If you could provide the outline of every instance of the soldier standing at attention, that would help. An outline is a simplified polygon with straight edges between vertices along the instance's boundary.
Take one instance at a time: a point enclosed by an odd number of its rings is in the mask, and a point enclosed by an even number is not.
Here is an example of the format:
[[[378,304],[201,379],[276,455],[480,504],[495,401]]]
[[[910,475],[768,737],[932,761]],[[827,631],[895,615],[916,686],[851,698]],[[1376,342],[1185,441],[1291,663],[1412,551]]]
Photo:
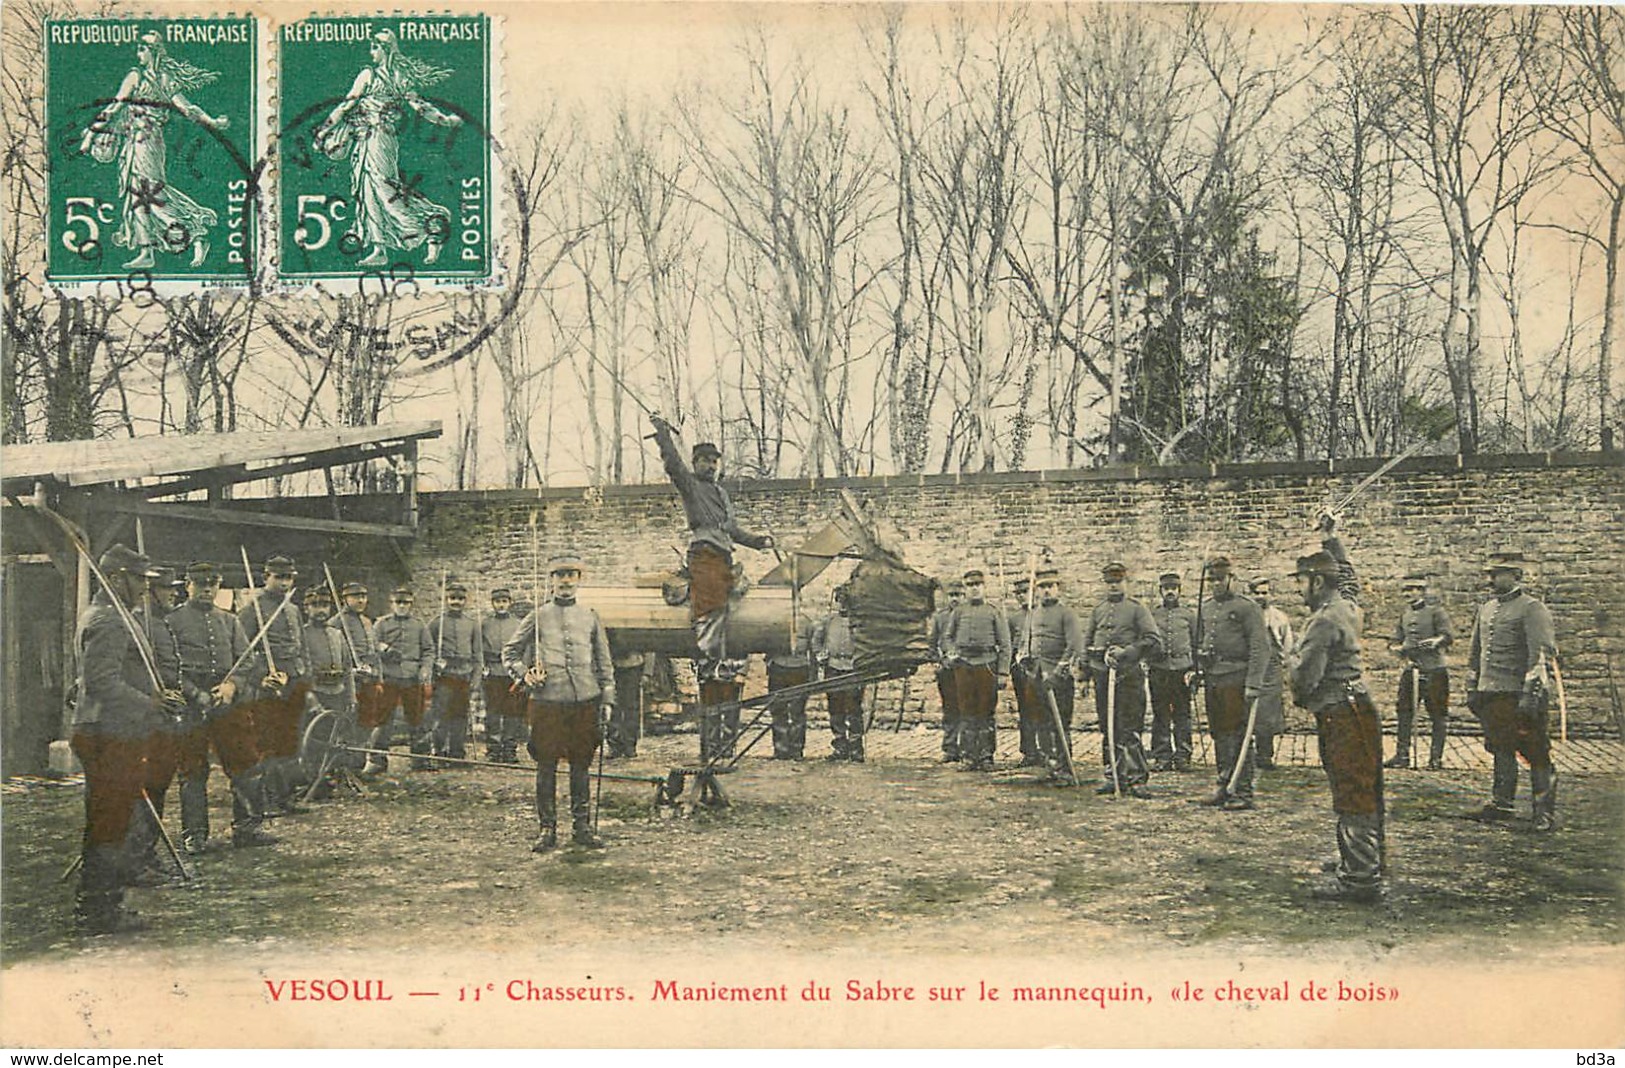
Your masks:
[[[1144,726],[1144,661],[1157,655],[1161,641],[1155,621],[1146,606],[1126,594],[1126,566],[1115,561],[1104,566],[1102,574],[1108,592],[1093,610],[1082,640],[1094,675],[1096,711],[1106,738],[1109,702],[1113,710],[1111,724],[1116,746],[1103,745],[1102,760],[1107,779],[1096,791],[1101,794],[1123,793],[1140,799],[1151,795],[1143,788],[1150,776],[1141,736]],[[1109,700],[1111,677],[1115,676],[1116,691]]]
[[[1397,719],[1396,751],[1385,766],[1392,768],[1411,767],[1411,748],[1418,693],[1425,704],[1432,725],[1427,770],[1442,770],[1448,723],[1449,676],[1442,651],[1454,641],[1450,619],[1441,605],[1429,603],[1427,575],[1420,573],[1405,575],[1402,590],[1407,602],[1393,635],[1390,650],[1404,657],[1405,667],[1400,679],[1396,703]]]
[[[1294,575],[1311,616],[1288,664],[1295,703],[1308,709],[1316,718],[1321,761],[1328,775],[1337,820],[1338,859],[1335,882],[1313,889],[1314,899],[1370,904],[1380,902],[1383,893],[1384,827],[1380,719],[1363,682],[1359,646],[1360,619],[1358,607],[1340,592],[1340,581],[1349,577],[1347,558],[1340,546],[1299,558]],[[1324,527],[1328,542],[1334,542],[1329,522]]]
[[[1160,575],[1161,604],[1151,609],[1161,640],[1157,654],[1148,661],[1152,714],[1152,771],[1188,771],[1192,752],[1191,678],[1194,666],[1193,654],[1198,643],[1195,612],[1180,604],[1181,580],[1176,572]]]
[[[238,618],[214,605],[222,580],[213,563],[196,562],[187,567],[188,600],[167,618],[179,655],[181,688],[189,703],[191,728],[180,737],[182,844],[189,855],[204,854],[210,834],[207,793],[210,770],[209,750],[212,745],[230,784],[233,802],[233,845],[241,847],[272,845],[277,839],[261,830],[261,815],[250,801],[260,792],[252,780],[260,761],[250,702],[238,699],[252,690],[253,658],[242,658],[249,641]]]
[[[1202,607],[1205,634],[1201,636],[1197,659],[1205,684],[1205,697],[1217,764],[1217,789],[1201,803],[1234,811],[1253,809],[1254,763],[1250,742],[1246,735],[1249,704],[1260,697],[1269,659],[1269,644],[1262,613],[1254,602],[1237,592],[1229,560],[1219,555],[1206,564],[1212,596]],[[1232,793],[1230,785],[1239,760],[1242,768]]]
[[[127,836],[126,855],[133,886],[168,886],[171,877],[157,855],[156,844],[162,833],[159,824],[165,810],[167,794],[178,767],[180,738],[188,727],[184,706],[166,710],[159,729],[150,736],[144,755],[145,775],[143,788],[152,804],[152,812],[143,804],[136,807]],[[158,567],[158,575],[150,579],[147,595],[133,614],[153,655],[162,689],[180,691],[179,663],[175,640],[165,621],[174,606],[173,571]]]
[[[474,621],[464,613],[468,591],[461,583],[453,581],[446,585],[444,611],[428,625],[429,638],[436,655],[434,662],[434,685],[430,719],[433,725],[432,747],[435,755],[465,759],[472,682],[482,666],[477,646],[479,638]]]
[[[1021,756],[1017,767],[1041,767],[1044,762],[1038,746],[1036,731],[1039,723],[1036,706],[1025,700],[1024,695],[1031,689],[1024,684],[1026,674],[1020,660],[1026,653],[1027,620],[1031,581],[1026,575],[1013,580],[1011,606],[1004,612],[1012,644],[1011,682],[1016,700],[1019,752]],[[1047,719],[1047,706],[1043,712]]]
[[[503,661],[511,677],[522,680],[529,692],[530,749],[537,762],[536,807],[541,832],[531,851],[541,853],[557,849],[556,770],[559,759],[568,761],[570,804],[574,844],[586,848],[603,848],[593,830],[591,812],[591,761],[601,741],[600,715],[607,720],[615,701],[613,666],[607,636],[595,612],[575,601],[582,570],[580,558],[565,553],[549,562],[555,595],[523,620],[503,651]]]
[[[945,603],[930,617],[928,633],[929,652],[935,665],[935,677],[942,708],[942,761],[946,763],[958,762],[961,757],[959,713],[952,683],[954,669],[947,663],[944,651],[947,625],[954,611],[964,598],[964,587],[961,580],[953,579],[943,589]]]
[[[770,693],[812,682],[814,669],[812,641],[817,629],[817,624],[804,619],[798,621],[803,632],[797,635],[796,650],[769,656],[766,663],[768,689]],[[771,714],[774,760],[801,761],[804,757],[807,695],[803,695],[774,703]]]
[[[739,525],[730,496],[718,479],[721,451],[709,441],[698,444],[691,450],[692,469],[683,459],[675,443],[673,426],[655,415],[650,418],[666,472],[681,496],[691,534],[687,554],[690,618],[700,655],[696,665],[702,707],[701,762],[732,755],[738,724],[738,709],[723,713],[717,706],[737,701],[746,658],[728,656],[726,633],[734,579],[733,545],[737,542],[757,550],[769,550],[774,544],[771,536],[749,533]]]
[[[962,576],[966,600],[954,609],[946,625],[943,646],[944,664],[952,666],[952,685],[960,722],[959,745],[964,771],[992,771],[996,741],[995,711],[998,697],[1010,669],[1011,640],[1004,614],[985,601],[985,575],[981,569],[970,569]]]
[[[122,909],[123,894],[129,876],[123,846],[137,805],[143,805],[146,745],[181,699],[179,692],[164,692],[157,687],[142,655],[139,631],[133,631],[114,604],[114,597],[126,611],[139,603],[155,573],[147,557],[119,544],[108,549],[98,564],[108,586],[96,591],[78,625],[75,644],[79,655],[78,701],[74,708],[70,746],[84,768],[86,824],[74,913],[75,922],[89,934],[139,929],[140,921]]]
[[[828,711],[832,738],[832,750],[826,760],[864,763],[863,686],[849,685],[827,690]],[[815,633],[813,643],[814,657],[825,677],[852,672],[855,665],[855,650],[848,610],[848,590],[842,585],[833,592],[834,612],[826,618]]]
[[[499,587],[490,592],[491,611],[481,619],[481,659],[483,666],[482,694],[484,699],[487,760],[498,763],[514,763],[517,759],[518,747],[528,741],[524,692],[514,687],[502,662],[502,650],[517,632],[520,619],[512,613],[513,601],[509,588]]]
[[[1534,830],[1547,833],[1556,829],[1556,774],[1550,754],[1548,714],[1548,663],[1557,653],[1553,624],[1548,608],[1523,588],[1523,554],[1514,552],[1494,553],[1485,569],[1493,595],[1477,611],[1469,651],[1467,675],[1468,704],[1484,727],[1484,745],[1493,757],[1492,794],[1490,802],[1469,816],[1484,821],[1512,820],[1518,777],[1517,756],[1521,754],[1529,764]]]
[[[322,710],[331,713],[338,721],[332,740],[344,744],[355,744],[355,685],[353,664],[343,633],[333,621],[334,607],[331,594],[324,586],[312,585],[304,595],[306,652],[312,675],[313,706],[307,711],[305,726]],[[339,760],[336,756],[329,762],[326,780],[316,785],[310,796],[322,798],[331,796]]]
[[[426,626],[411,615],[415,599],[409,587],[399,586],[391,596],[391,613],[378,619],[374,626],[373,636],[383,669],[380,705],[382,710],[380,723],[374,730],[369,747],[386,751],[389,747],[389,723],[397,704],[401,707],[408,729],[413,770],[427,770],[433,763],[421,758],[430,754],[432,738],[424,723],[425,708],[431,694],[434,648]],[[387,756],[369,759],[368,772],[387,770]]]
[[[379,729],[387,720],[391,710],[383,700],[382,665],[373,635],[374,621],[365,614],[369,598],[368,588],[360,582],[347,582],[339,592],[343,603],[335,624],[347,640],[346,651],[354,650],[355,662],[353,666],[357,733],[366,748],[388,749],[387,740]],[[344,754],[339,759],[354,770],[369,773],[384,770],[384,757],[366,756],[364,763],[360,754]]]
[[[262,804],[268,813],[294,814],[302,810],[293,802],[298,773],[299,730],[311,679],[305,656],[303,616],[297,604],[289,603],[273,621],[273,615],[291,594],[297,575],[293,559],[277,554],[265,560],[262,586],[237,614],[244,631],[252,635],[268,622],[269,626],[255,651],[259,674],[252,712],[258,753],[263,765],[258,777]]]
[[[1039,602],[1025,621],[1025,633],[1019,637],[1013,636],[1018,663],[1025,661],[1019,683],[1013,668],[1012,681],[1017,687],[1018,705],[1032,709],[1035,743],[1052,779],[1064,779],[1067,765],[1062,746],[1069,747],[1075,696],[1074,670],[1084,656],[1083,630],[1077,612],[1060,602],[1060,574],[1056,568],[1046,567],[1036,572],[1036,594]],[[1062,725],[1058,728],[1055,722],[1057,712]],[[1050,697],[1055,701],[1052,711]]]
[[[1249,583],[1249,595],[1260,607],[1269,644],[1269,659],[1259,699],[1253,737],[1257,768],[1266,770],[1275,769],[1275,738],[1285,730],[1283,667],[1285,655],[1293,646],[1293,634],[1287,615],[1273,603],[1270,579],[1260,578]]]

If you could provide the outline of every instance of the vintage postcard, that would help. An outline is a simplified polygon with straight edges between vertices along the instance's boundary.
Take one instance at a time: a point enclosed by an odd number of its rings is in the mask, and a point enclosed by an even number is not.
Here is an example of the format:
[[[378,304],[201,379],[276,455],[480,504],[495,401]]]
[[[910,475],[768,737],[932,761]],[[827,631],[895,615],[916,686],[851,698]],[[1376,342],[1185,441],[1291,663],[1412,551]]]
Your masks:
[[[1583,1056],[1625,1043],[1625,476],[1620,282],[1625,12],[1610,6],[380,2],[7,0],[0,85],[0,430],[0,1046],[22,1050],[593,1048],[1564,1048]]]

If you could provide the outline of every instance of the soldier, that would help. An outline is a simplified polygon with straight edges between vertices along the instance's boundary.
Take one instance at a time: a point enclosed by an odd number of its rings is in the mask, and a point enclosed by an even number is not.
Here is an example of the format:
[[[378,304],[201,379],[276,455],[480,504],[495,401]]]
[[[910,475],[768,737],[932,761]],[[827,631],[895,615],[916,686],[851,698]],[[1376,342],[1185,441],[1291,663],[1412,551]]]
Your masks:
[[[609,721],[605,755],[613,759],[628,759],[635,756],[638,741],[641,736],[642,682],[648,658],[645,653],[631,650],[621,652],[612,646],[612,661],[614,669],[616,701]]]
[[[576,591],[583,571],[579,557],[567,553],[550,560],[554,599],[526,617],[503,650],[503,661],[511,677],[523,680],[529,692],[530,750],[537,762],[536,807],[541,833],[531,850],[541,854],[557,848],[556,770],[559,759],[568,760],[572,839],[577,846],[602,849],[603,844],[593,831],[590,803],[591,761],[601,741],[600,716],[607,718],[615,700],[613,667],[606,633],[594,611],[576,602]]]
[[[1286,654],[1293,646],[1293,635],[1289,620],[1285,613],[1271,602],[1272,589],[1269,578],[1258,578],[1249,583],[1249,595],[1260,608],[1269,645],[1269,658],[1259,699],[1253,736],[1257,769],[1269,770],[1275,769],[1275,738],[1285,730],[1282,668]]]
[[[1551,759],[1548,720],[1548,663],[1557,656],[1553,624],[1548,608],[1523,588],[1523,554],[1515,552],[1496,552],[1484,569],[1493,594],[1477,611],[1469,651],[1467,677],[1468,705],[1484,728],[1484,745],[1493,757],[1492,800],[1469,816],[1482,821],[1512,820],[1518,778],[1517,755],[1522,755],[1529,764],[1534,829],[1543,833],[1556,830],[1556,773]]]
[[[373,635],[374,621],[366,614],[369,598],[368,588],[360,582],[347,582],[339,592],[344,604],[335,621],[356,661],[353,666],[357,733],[367,748],[387,748],[387,743],[377,734],[378,728],[386,723],[391,709],[383,703],[382,664]],[[347,767],[363,772],[383,770],[383,758],[368,756],[363,766],[360,754],[347,754],[340,758]]]
[[[1036,731],[1039,723],[1036,707],[1023,703],[1023,694],[1032,688],[1027,686],[1021,660],[1025,650],[1023,636],[1026,632],[1031,579],[1025,575],[1012,581],[1011,606],[1005,610],[1006,625],[1012,640],[1011,682],[1017,705],[1018,744],[1020,756],[1018,767],[1039,767],[1045,765],[1036,740]]]
[[[76,642],[79,663],[78,700],[74,710],[70,746],[84,768],[86,823],[74,915],[76,923],[90,934],[139,929],[140,920],[123,910],[122,900],[129,874],[123,848],[136,806],[144,805],[145,755],[149,738],[183,699],[179,693],[159,688],[142,655],[142,636],[114,603],[127,610],[140,600],[155,572],[146,556],[116,544],[102,556],[99,566],[108,586],[97,590],[77,627]]]
[[[1214,595],[1201,607],[1204,625],[1196,659],[1204,681],[1204,693],[1217,764],[1217,790],[1201,803],[1234,811],[1253,809],[1254,763],[1247,727],[1249,705],[1260,697],[1269,661],[1269,644],[1261,609],[1251,600],[1237,592],[1229,560],[1220,555],[1207,562],[1208,581]],[[1242,770],[1236,775],[1238,760]]]
[[[1441,604],[1429,603],[1427,575],[1413,572],[1404,578],[1402,589],[1407,602],[1393,635],[1390,651],[1402,655],[1406,665],[1400,679],[1396,705],[1398,722],[1395,754],[1384,765],[1391,768],[1411,767],[1412,736],[1418,694],[1425,703],[1432,727],[1427,770],[1443,770],[1443,756],[1447,733],[1449,690],[1449,676],[1442,651],[1454,641],[1450,619]]]
[[[1192,751],[1191,682],[1194,666],[1193,654],[1198,642],[1195,612],[1180,603],[1181,579],[1177,572],[1167,572],[1158,577],[1162,603],[1151,610],[1161,640],[1157,654],[1148,661],[1150,698],[1152,706],[1152,771],[1189,771]]]
[[[267,623],[271,624],[256,647],[258,678],[252,711],[256,734],[256,746],[263,765],[257,778],[262,794],[260,802],[267,813],[294,814],[303,810],[293,801],[297,781],[300,728],[311,677],[305,658],[303,616],[296,604],[290,604],[273,620],[274,613],[291,594],[297,575],[293,559],[276,554],[265,561],[262,587],[237,614],[246,633],[254,634]]]
[[[1035,576],[1038,604],[1030,614],[1023,612],[1023,632],[1012,633],[1016,663],[1010,674],[1017,693],[1018,714],[1030,723],[1037,752],[1055,780],[1064,778],[1067,763],[1062,747],[1070,751],[1070,732],[1075,700],[1074,670],[1084,656],[1083,630],[1076,611],[1060,603],[1060,577],[1058,569],[1048,567],[1038,570]],[[1066,735],[1063,739],[1055,724],[1057,712]]]
[[[1347,575],[1347,558],[1338,545],[1298,559],[1294,574],[1302,597],[1312,613],[1289,661],[1294,701],[1316,717],[1322,766],[1327,772],[1336,814],[1339,854],[1335,882],[1313,889],[1315,899],[1369,904],[1379,902],[1383,895],[1384,822],[1380,719],[1362,680],[1359,645],[1360,619],[1358,607],[1340,592],[1340,580]],[[1335,542],[1326,523],[1327,542]]]
[[[812,642],[818,625],[804,618],[796,622],[800,631],[793,650],[768,657],[766,666],[768,691],[774,693],[790,687],[801,686],[812,681],[814,668]],[[796,761],[804,760],[807,694],[773,703],[771,715],[774,759]]]
[[[355,682],[352,655],[347,647],[345,634],[333,620],[334,607],[331,593],[323,586],[311,586],[304,595],[306,656],[312,673],[311,699],[301,736],[317,714],[326,710],[336,718],[335,730],[323,737],[344,745],[356,744],[355,703]],[[329,761],[324,780],[316,784],[311,796],[325,798],[330,796],[339,771],[338,758],[335,754]]]
[[[701,760],[731,756],[738,727],[737,707],[726,713],[717,706],[738,701],[745,658],[728,656],[726,636],[730,602],[734,587],[733,545],[737,542],[759,551],[773,548],[772,536],[751,534],[739,525],[731,499],[718,479],[721,451],[713,444],[703,441],[691,450],[692,469],[684,462],[675,443],[672,425],[657,416],[650,416],[664,467],[681,496],[691,532],[687,556],[690,618],[701,657],[696,663],[702,709]]]
[[[928,644],[931,657],[936,666],[935,675],[942,708],[942,761],[947,764],[961,760],[960,719],[952,683],[954,669],[948,664],[944,651],[947,624],[954,611],[963,600],[964,588],[961,579],[953,579],[943,587],[945,604],[934,613],[929,622]]]
[[[518,747],[528,741],[528,730],[525,720],[525,701],[522,689],[514,685],[502,663],[502,649],[518,630],[519,617],[513,614],[511,590],[500,586],[490,592],[491,611],[481,621],[481,657],[483,668],[482,694],[484,699],[487,760],[499,763],[516,762]]]
[[[158,729],[149,737],[144,755],[145,775],[143,788],[153,808],[141,804],[135,810],[126,839],[126,853],[131,873],[130,884],[140,886],[168,886],[171,877],[157,857],[156,845],[162,834],[160,823],[166,806],[167,794],[179,764],[179,740],[187,726],[182,707],[163,717]],[[180,690],[179,659],[174,637],[165,620],[173,606],[173,570],[158,567],[158,575],[150,579],[147,595],[133,613],[153,656],[163,689]]]
[[[446,584],[444,611],[428,625],[428,635],[435,651],[433,696],[429,719],[432,724],[432,744],[434,755],[465,759],[472,682],[481,667],[481,656],[476,647],[479,637],[475,622],[464,613],[468,590],[459,582],[453,581]]]
[[[1155,657],[1162,643],[1154,619],[1144,604],[1126,595],[1126,566],[1114,561],[1103,568],[1102,575],[1108,594],[1094,609],[1084,630],[1083,643],[1094,679],[1096,711],[1105,737],[1109,721],[1116,746],[1102,745],[1102,762],[1107,778],[1096,791],[1101,794],[1123,793],[1140,799],[1151,796],[1143,787],[1150,777],[1141,737],[1145,716],[1144,691],[1144,660]]]
[[[832,761],[864,762],[863,686],[845,685],[826,691],[833,750],[826,759]],[[822,622],[815,634],[813,642],[814,657],[825,677],[852,672],[855,666],[855,651],[848,609],[848,588],[842,585],[833,592],[834,612]]]
[[[944,629],[943,662],[953,670],[952,686],[959,718],[959,745],[964,771],[992,771],[996,742],[995,714],[999,692],[1003,689],[1010,668],[1011,642],[1005,615],[985,601],[985,575],[981,569],[970,569],[963,576],[965,601],[953,610]]]
[[[202,560],[187,566],[188,600],[166,619],[175,640],[180,664],[181,690],[187,699],[189,728],[180,738],[179,762],[183,848],[194,856],[205,852],[210,834],[207,789],[210,767],[209,751],[212,746],[227,777],[233,801],[232,842],[237,848],[273,845],[277,839],[263,831],[257,799],[263,794],[255,778],[263,769],[253,721],[253,703],[245,698],[252,692],[256,659],[246,655],[250,640],[238,618],[215,605],[222,578],[213,564]]]
[[[431,734],[424,722],[425,709],[431,695],[434,646],[426,626],[411,615],[415,599],[411,589],[403,585],[396,588],[391,596],[391,613],[378,619],[373,628],[373,636],[382,666],[381,721],[374,729],[368,747],[380,750],[389,749],[389,724],[396,706],[401,708],[408,730],[413,771],[432,768],[432,762],[421,758],[430,754]],[[387,770],[387,757],[375,756],[367,764],[367,772]]]

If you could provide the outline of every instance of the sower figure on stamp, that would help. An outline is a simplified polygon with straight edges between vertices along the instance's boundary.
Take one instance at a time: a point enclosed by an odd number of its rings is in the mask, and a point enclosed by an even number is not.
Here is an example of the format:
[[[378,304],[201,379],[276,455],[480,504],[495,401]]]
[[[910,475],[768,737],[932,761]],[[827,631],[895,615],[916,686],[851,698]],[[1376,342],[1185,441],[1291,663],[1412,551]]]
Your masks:
[[[855,684],[827,690],[827,703],[833,749],[826,759],[832,761],[864,762],[863,688]],[[842,585],[833,592],[834,612],[822,622],[815,634],[813,642],[814,657],[825,677],[852,672],[855,665],[855,649],[848,609],[848,589]]]
[[[1217,764],[1217,788],[1202,804],[1234,811],[1253,809],[1254,765],[1251,740],[1247,733],[1249,705],[1260,697],[1269,661],[1269,644],[1261,609],[1251,600],[1237,592],[1229,559],[1219,555],[1206,563],[1209,587],[1214,593],[1201,608],[1205,631],[1198,646],[1197,662],[1204,681],[1204,693]]]
[[[1060,574],[1056,568],[1046,567],[1035,572],[1037,604],[1031,613],[1023,613],[1023,631],[1013,636],[1017,666],[1012,668],[1012,682],[1016,689],[1019,715],[1030,722],[1037,753],[1053,779],[1065,779],[1067,762],[1062,746],[1069,746],[1075,695],[1074,670],[1084,657],[1083,627],[1076,612],[1060,602]],[[1063,738],[1055,723],[1057,713],[1067,737]]]
[[[1284,612],[1272,603],[1272,588],[1269,578],[1258,578],[1249,583],[1249,594],[1261,610],[1269,645],[1269,659],[1259,697],[1253,735],[1257,769],[1275,769],[1275,740],[1285,729],[1283,666],[1286,653],[1292,648],[1294,639],[1289,620]]]
[[[981,569],[970,569],[962,576],[966,600],[953,610],[946,625],[943,643],[943,663],[953,671],[952,686],[959,718],[959,749],[963,771],[992,771],[996,744],[995,714],[999,692],[1003,689],[1010,667],[1012,644],[1004,614],[985,601],[985,575]]]
[[[1019,767],[1039,767],[1043,765],[1036,734],[1040,721],[1038,717],[1039,706],[1024,702],[1023,694],[1028,691],[1022,660],[1026,650],[1024,636],[1027,632],[1028,609],[1031,593],[1031,577],[1023,574],[1012,581],[1010,606],[1004,609],[1006,624],[1012,640],[1011,685],[1016,699],[1017,711]],[[1044,718],[1048,718],[1047,705],[1042,710]]]
[[[1552,618],[1546,606],[1523,589],[1524,557],[1520,552],[1496,552],[1484,569],[1493,594],[1477,611],[1469,651],[1467,673],[1468,705],[1483,726],[1485,748],[1493,756],[1492,800],[1468,816],[1483,821],[1512,820],[1518,777],[1517,756],[1521,754],[1529,764],[1534,829],[1545,833],[1557,829],[1555,768],[1551,759],[1548,716],[1548,664],[1557,654]]]
[[[608,735],[605,742],[607,757],[615,759],[627,759],[635,756],[641,732],[643,678],[648,657],[645,653],[633,650],[619,651],[612,647],[616,699],[608,725]]]
[[[1390,651],[1398,653],[1404,658],[1405,668],[1401,675],[1396,702],[1397,720],[1396,751],[1385,766],[1392,768],[1411,767],[1412,738],[1418,697],[1425,703],[1431,724],[1428,770],[1442,770],[1448,723],[1449,676],[1442,651],[1453,642],[1453,631],[1449,617],[1441,605],[1429,603],[1427,575],[1413,572],[1404,578],[1402,590],[1407,602],[1393,635]]]
[[[541,832],[531,851],[547,852],[557,848],[556,770],[559,759],[568,761],[572,837],[575,844],[589,848],[603,847],[593,830],[591,808],[591,762],[601,740],[601,719],[607,719],[615,701],[614,671],[607,636],[595,612],[575,601],[582,570],[580,558],[568,553],[550,560],[554,597],[525,618],[502,652],[509,677],[523,681],[529,692],[530,751],[536,760],[536,809]]]
[[[388,749],[388,742],[380,728],[387,722],[391,709],[384,701],[382,663],[374,636],[374,621],[365,614],[369,599],[368,587],[359,582],[347,582],[341,590],[343,605],[336,622],[355,658],[354,671],[356,720],[357,732],[367,748]],[[385,757],[367,756],[363,762],[358,762],[359,754],[350,754],[346,765],[367,775],[386,769]]]
[[[945,645],[948,622],[964,597],[964,587],[961,579],[953,579],[942,588],[945,603],[930,618],[928,637],[930,654],[936,666],[935,676],[942,709],[942,761],[946,763],[958,762],[961,758],[960,719],[953,683],[953,669],[945,656]]]
[[[260,804],[267,813],[293,814],[301,811],[294,798],[298,775],[299,730],[310,685],[310,674],[305,654],[303,617],[299,608],[291,603],[283,607],[284,600],[290,598],[297,575],[293,559],[275,554],[264,563],[263,583],[237,615],[242,626],[250,635],[264,629],[264,635],[255,647],[257,678],[252,713],[256,735],[255,744],[262,763],[258,776]]]
[[[269,845],[277,840],[261,829],[261,815],[252,800],[261,793],[253,779],[260,765],[251,702],[244,699],[253,689],[254,657],[243,657],[250,641],[238,618],[214,605],[222,578],[212,562],[194,562],[187,567],[188,600],[167,618],[180,661],[181,688],[188,701],[188,717],[192,727],[182,735],[179,762],[183,846],[188,854],[201,855],[206,849],[210,834],[207,792],[212,747],[229,782],[233,802],[233,844],[242,847]]]
[[[463,583],[452,581],[445,586],[445,610],[429,624],[429,638],[435,650],[434,683],[430,720],[433,724],[432,744],[434,755],[465,759],[472,683],[482,664],[476,646],[478,636],[474,620],[465,614],[467,591]]]
[[[1191,680],[1194,668],[1194,651],[1198,644],[1195,612],[1180,603],[1181,581],[1177,572],[1168,572],[1160,576],[1161,603],[1150,611],[1162,641],[1156,655],[1148,660],[1149,684],[1152,707],[1152,770],[1160,772],[1189,770],[1192,750]]]
[[[500,587],[490,591],[490,612],[481,619],[481,659],[483,667],[482,694],[484,699],[487,760],[499,763],[514,763],[517,759],[518,747],[528,742],[524,691],[515,687],[502,662],[502,650],[518,631],[520,619],[512,612],[513,602],[509,588]]]
[[[428,770],[433,762],[421,758],[430,754],[432,737],[425,720],[426,707],[432,692],[431,674],[434,660],[434,647],[426,625],[411,615],[416,598],[408,587],[400,586],[391,594],[391,613],[378,619],[372,632],[383,670],[380,704],[382,717],[367,748],[389,750],[389,726],[397,703],[405,720],[413,756],[411,770]],[[375,757],[368,764],[368,771],[387,769],[387,757]]]
[[[1093,610],[1082,639],[1095,685],[1096,710],[1103,734],[1102,761],[1106,777],[1096,793],[1150,797],[1144,786],[1150,776],[1141,736],[1144,726],[1144,660],[1155,657],[1162,643],[1155,621],[1146,606],[1126,594],[1126,566],[1114,561],[1104,566],[1102,574],[1108,593]]]
[[[665,470],[680,494],[691,534],[687,554],[690,617],[700,655],[696,665],[702,709],[700,760],[731,756],[738,727],[738,708],[724,713],[717,706],[738,701],[746,659],[729,656],[726,639],[730,605],[735,583],[734,542],[760,551],[773,548],[772,536],[752,534],[739,525],[731,499],[718,479],[721,452],[714,444],[703,442],[692,448],[692,468],[684,461],[675,442],[673,427],[661,417],[650,415]]]
[[[70,746],[84,768],[86,823],[74,915],[77,925],[94,934],[139,928],[139,920],[122,909],[123,894],[129,875],[124,845],[137,805],[143,806],[147,742],[184,698],[176,691],[162,691],[143,654],[141,634],[126,612],[139,603],[154,573],[147,557],[121,545],[113,545],[98,563],[109,587],[97,590],[77,627],[76,642],[79,664],[78,701],[74,709]]]
[[[1298,559],[1294,573],[1300,593],[1312,614],[1288,662],[1295,704],[1308,709],[1316,718],[1321,762],[1327,773],[1337,819],[1338,858],[1335,882],[1314,888],[1313,895],[1317,900],[1337,900],[1368,904],[1382,900],[1384,864],[1384,808],[1380,719],[1363,682],[1359,647],[1360,609],[1338,588],[1351,574],[1346,555],[1331,534],[1330,520],[1322,520],[1329,548]]]
[[[307,589],[304,596],[306,653],[312,674],[311,696],[301,735],[314,717],[322,712],[329,712],[338,722],[331,740],[343,744],[354,744],[356,740],[354,667],[344,634],[333,621],[334,608],[332,595],[324,586],[314,585]],[[330,798],[339,769],[335,758],[329,765],[322,782],[314,784],[311,797]]]

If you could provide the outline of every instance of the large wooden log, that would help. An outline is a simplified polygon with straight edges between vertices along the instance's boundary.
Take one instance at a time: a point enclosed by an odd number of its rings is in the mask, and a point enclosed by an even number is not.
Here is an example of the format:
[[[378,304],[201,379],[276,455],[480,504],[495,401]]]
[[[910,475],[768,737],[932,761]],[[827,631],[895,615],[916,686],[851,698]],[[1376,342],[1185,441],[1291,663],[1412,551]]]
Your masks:
[[[670,656],[691,658],[699,656],[690,624],[688,605],[671,606],[665,603],[661,590],[631,587],[580,587],[577,599],[597,612],[617,652],[659,652]],[[731,656],[752,653],[775,654],[789,651],[792,620],[791,596],[788,589],[766,589],[756,586],[733,604],[729,619],[728,648]]]

